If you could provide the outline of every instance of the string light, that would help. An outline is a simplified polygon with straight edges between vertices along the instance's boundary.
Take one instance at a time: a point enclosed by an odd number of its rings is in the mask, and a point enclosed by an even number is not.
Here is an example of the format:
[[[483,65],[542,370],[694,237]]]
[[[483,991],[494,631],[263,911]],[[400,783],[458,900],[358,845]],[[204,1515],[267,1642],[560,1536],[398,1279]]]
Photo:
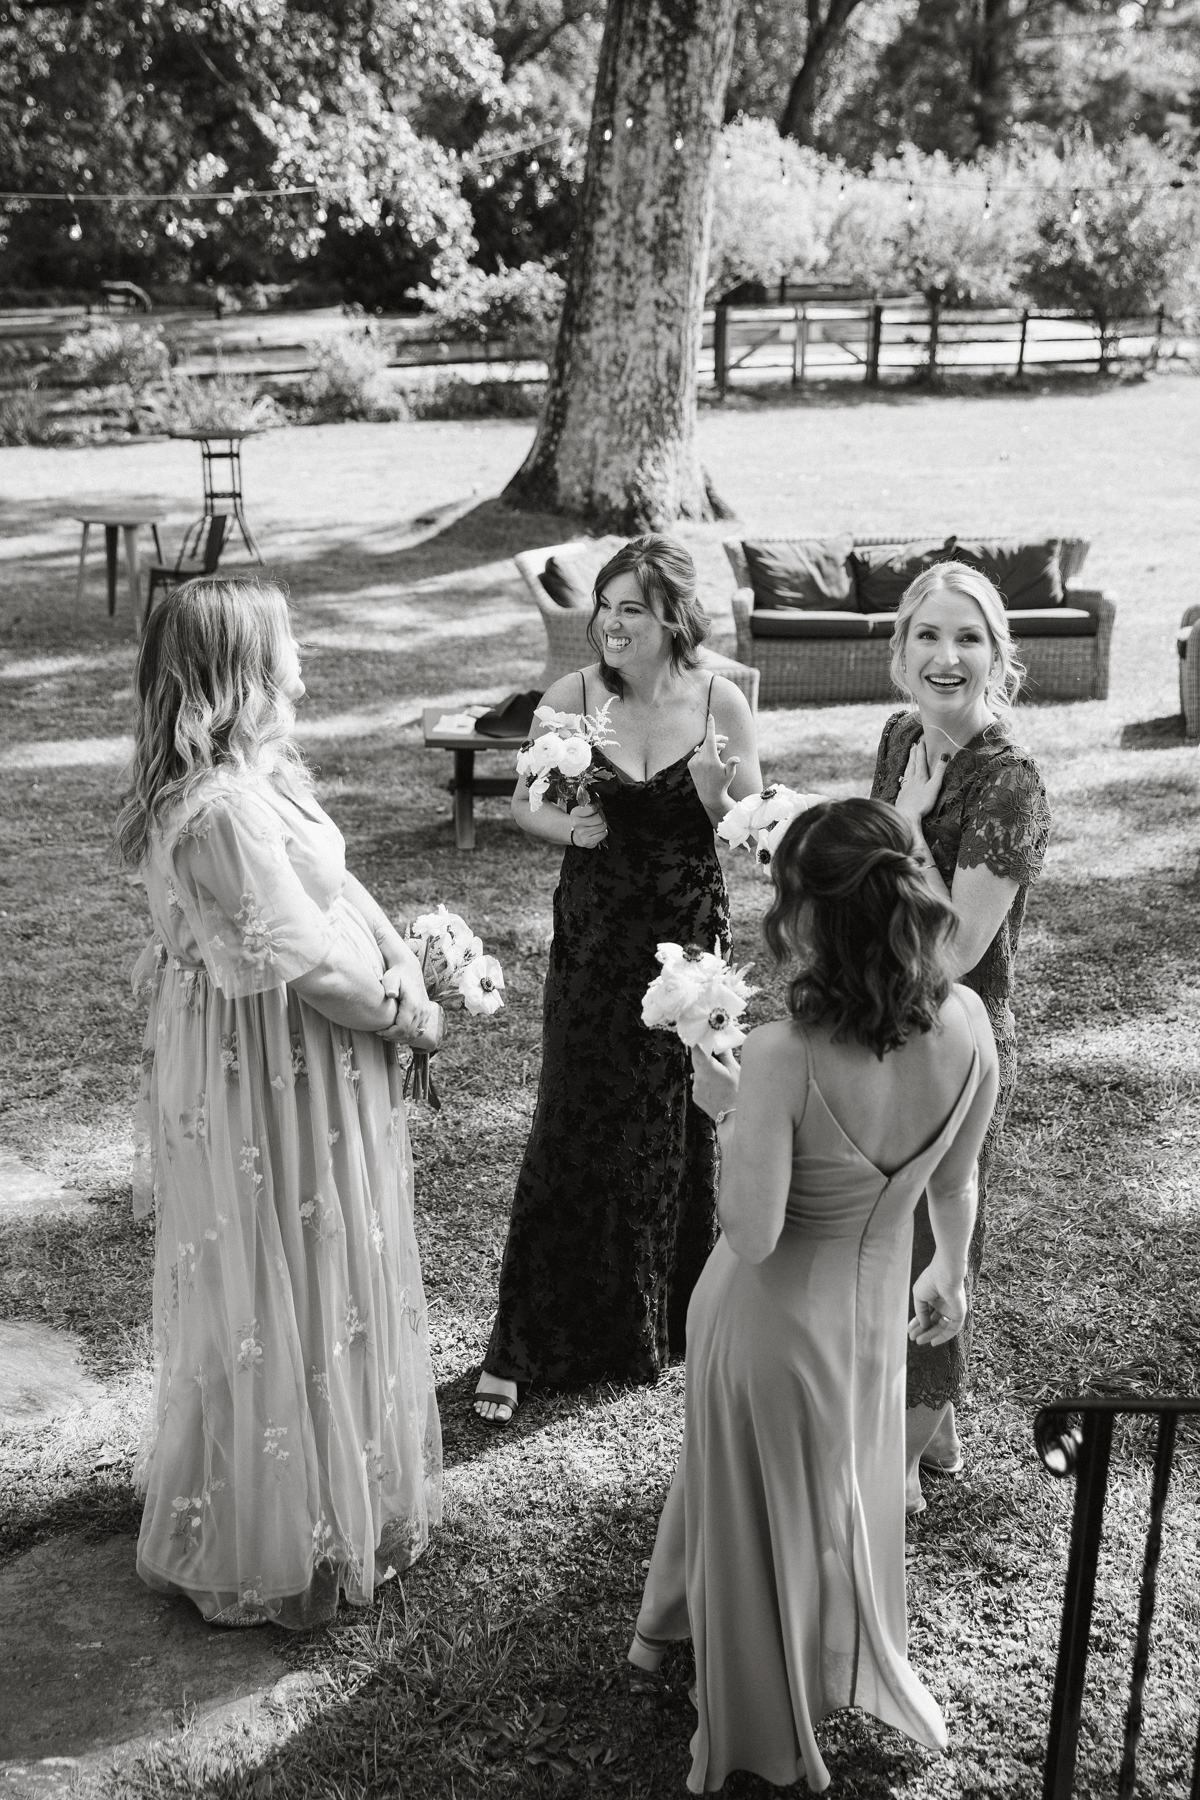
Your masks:
[[[1076,188],[1073,193],[1072,209],[1070,215],[1070,224],[1078,224],[1081,218],[1082,210],[1080,200],[1080,192]]]
[[[913,184],[910,178],[908,183],[907,194],[907,209],[910,214],[915,213],[915,196]]]
[[[676,132],[674,139],[674,149],[678,152],[683,148],[684,140],[681,133]]]
[[[628,131],[633,129],[634,121],[632,115],[627,115],[625,119],[625,127]]]
[[[68,236],[71,241],[76,242],[80,241],[83,235],[83,227],[77,215],[73,215],[71,223],[68,230]]]
[[[613,133],[611,127],[605,127],[603,134],[603,141],[607,142],[611,141]]]
[[[532,175],[538,173],[540,169],[540,163],[538,159],[534,157],[529,164],[529,171]]]
[[[985,217],[990,215],[991,211],[991,183],[989,179],[986,185],[983,212]]]

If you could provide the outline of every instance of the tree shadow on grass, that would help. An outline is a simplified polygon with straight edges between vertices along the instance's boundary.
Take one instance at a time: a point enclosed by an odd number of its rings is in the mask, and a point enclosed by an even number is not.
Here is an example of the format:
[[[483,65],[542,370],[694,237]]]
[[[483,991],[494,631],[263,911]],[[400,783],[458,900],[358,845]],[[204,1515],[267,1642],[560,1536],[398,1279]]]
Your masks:
[[[1163,717],[1130,723],[1122,727],[1119,743],[1121,749],[1139,751],[1180,748],[1186,744],[1182,717],[1179,713]]]

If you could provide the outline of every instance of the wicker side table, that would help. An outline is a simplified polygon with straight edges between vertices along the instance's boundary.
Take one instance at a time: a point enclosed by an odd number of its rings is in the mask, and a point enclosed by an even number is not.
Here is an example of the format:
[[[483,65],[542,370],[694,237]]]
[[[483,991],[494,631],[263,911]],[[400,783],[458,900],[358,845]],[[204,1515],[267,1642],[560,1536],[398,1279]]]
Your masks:
[[[1200,604],[1185,609],[1176,641],[1179,663],[1179,688],[1185,738],[1190,742],[1200,742]]]

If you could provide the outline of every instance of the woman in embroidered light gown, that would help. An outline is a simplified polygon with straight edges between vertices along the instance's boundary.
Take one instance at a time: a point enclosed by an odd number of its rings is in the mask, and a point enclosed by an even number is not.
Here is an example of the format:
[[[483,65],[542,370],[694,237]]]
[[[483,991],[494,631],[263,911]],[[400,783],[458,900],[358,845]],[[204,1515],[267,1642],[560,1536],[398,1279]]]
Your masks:
[[[907,1662],[905,1579],[905,1355],[913,1208],[927,1189],[935,1250],[915,1286],[911,1336],[923,1344],[950,1340],[966,1315],[964,1279],[974,1211],[975,1161],[997,1091],[996,1055],[982,1001],[949,981],[944,954],[955,916],[925,879],[908,825],[885,803],[860,799],[818,805],[793,820],[774,856],[775,900],[764,927],[772,953],[801,959],[789,993],[789,1018],[750,1033],[740,1066],[694,1052],[696,1102],[717,1119],[722,1161],[719,1212],[723,1232],[695,1289],[688,1315],[684,1446],[660,1522],[630,1660],[653,1671],[671,1639],[693,1639],[698,1717],[688,1787],[713,1792],[738,1768],[784,1787],[804,1775],[816,1791],[830,1782],[813,1729],[832,1710],[856,1705],[933,1749],[947,1744],[940,1709]]]
[[[377,904],[345,868],[343,837],[318,804],[292,737],[295,701],[305,692],[285,601],[278,589],[211,579],[183,585],[151,615],[138,659],[135,759],[117,830],[121,857],[144,881],[155,934],[134,978],[150,998],[139,1122],[138,1206],[155,1211],[154,1331],[156,1358],[153,1423],[136,1474],[146,1496],[136,1566],[151,1588],[186,1594],[212,1623],[306,1628],[331,1617],[341,1596],[365,1604],[389,1559],[400,1568],[419,1555],[440,1515],[441,1442],[412,1209],[412,1172],[396,1043],[436,1044],[441,1012],[427,1003],[417,963]]]

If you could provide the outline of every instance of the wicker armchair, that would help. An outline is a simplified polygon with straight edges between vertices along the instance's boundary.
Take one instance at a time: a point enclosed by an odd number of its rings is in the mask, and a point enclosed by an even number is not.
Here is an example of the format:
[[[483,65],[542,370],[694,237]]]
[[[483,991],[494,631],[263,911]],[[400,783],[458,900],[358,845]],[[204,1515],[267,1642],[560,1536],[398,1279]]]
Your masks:
[[[746,559],[739,539],[725,539],[724,547],[738,585],[732,601],[739,660],[756,665],[762,673],[761,701],[781,704],[883,700],[897,697],[890,675],[891,645],[889,638],[778,639],[753,637],[750,622],[754,598]],[[1009,617],[1027,675],[1022,692],[1039,699],[1104,699],[1108,694],[1111,642],[1116,606],[1104,592],[1069,585],[1084,563],[1090,546],[1085,539],[1063,539],[1059,565],[1070,606],[1091,612],[1097,623],[1094,635],[1020,639],[1018,612]],[[928,541],[918,537],[873,536],[855,538],[855,547]],[[807,541],[799,535],[756,540],[781,543]]]
[[[598,544],[600,540],[576,540],[516,554],[515,562],[541,614],[547,635],[547,660],[539,679],[544,690],[561,677],[586,666],[595,660],[596,654],[587,637],[591,611],[560,606],[543,588],[541,576],[551,556],[568,556]],[[702,645],[699,654],[701,665],[722,675],[734,683],[745,695],[753,713],[757,709],[760,681],[759,668],[720,655]],[[611,541],[613,551],[627,540],[622,538]]]
[[[1184,611],[1177,640],[1180,698],[1185,738],[1190,742],[1200,742],[1200,606],[1194,604]]]

